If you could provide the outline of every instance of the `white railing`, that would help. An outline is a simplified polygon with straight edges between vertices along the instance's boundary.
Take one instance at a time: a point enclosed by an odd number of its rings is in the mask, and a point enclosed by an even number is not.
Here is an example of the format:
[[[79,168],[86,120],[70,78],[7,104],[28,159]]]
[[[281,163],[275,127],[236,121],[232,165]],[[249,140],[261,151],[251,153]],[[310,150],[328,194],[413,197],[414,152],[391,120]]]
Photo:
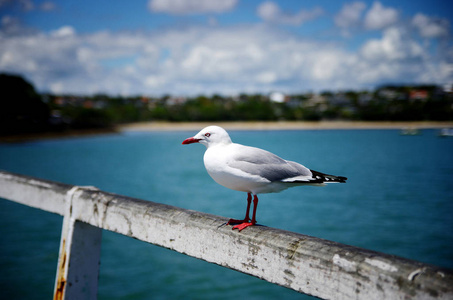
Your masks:
[[[230,226],[224,226],[226,218],[104,192],[91,187],[73,186],[0,171],[0,197],[64,216],[55,288],[55,299],[96,299],[97,293],[102,229],[109,230],[254,276],[297,291],[325,299],[453,299],[453,271],[402,258],[295,233],[262,226],[251,227],[241,232],[232,231]]]

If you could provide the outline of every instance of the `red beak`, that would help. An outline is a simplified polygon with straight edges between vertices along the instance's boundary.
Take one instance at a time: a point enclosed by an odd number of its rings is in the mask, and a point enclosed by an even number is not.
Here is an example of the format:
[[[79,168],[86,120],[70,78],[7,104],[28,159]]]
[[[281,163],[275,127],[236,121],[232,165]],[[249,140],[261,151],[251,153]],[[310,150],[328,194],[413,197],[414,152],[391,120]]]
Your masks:
[[[191,137],[192,138],[188,138],[183,141],[182,144],[185,144],[198,143],[200,139],[198,139]]]

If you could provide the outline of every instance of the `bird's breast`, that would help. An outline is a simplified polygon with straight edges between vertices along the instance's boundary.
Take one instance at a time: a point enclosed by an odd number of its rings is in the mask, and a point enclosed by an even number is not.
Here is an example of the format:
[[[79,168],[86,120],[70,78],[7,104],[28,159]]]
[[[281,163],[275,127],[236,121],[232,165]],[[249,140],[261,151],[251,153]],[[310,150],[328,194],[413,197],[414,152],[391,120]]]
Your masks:
[[[229,149],[228,147],[222,148],[208,148],[204,156],[204,161],[205,167],[208,173],[218,184],[234,190],[254,193],[259,190],[265,185],[269,184],[269,181],[259,176],[247,173],[240,169],[234,168],[229,165],[229,161],[233,158],[231,154],[233,149]]]

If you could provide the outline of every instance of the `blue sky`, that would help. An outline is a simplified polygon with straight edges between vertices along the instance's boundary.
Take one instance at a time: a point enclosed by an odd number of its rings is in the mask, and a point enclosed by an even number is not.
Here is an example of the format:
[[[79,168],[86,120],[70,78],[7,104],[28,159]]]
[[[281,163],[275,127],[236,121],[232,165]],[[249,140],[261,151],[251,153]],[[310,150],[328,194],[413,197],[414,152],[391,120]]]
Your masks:
[[[371,89],[384,83],[407,84],[432,83],[443,85],[453,83],[453,47],[452,34],[453,6],[450,1],[321,1],[213,0],[154,0],[134,1],[100,0],[94,1],[0,0],[0,72],[16,73],[24,76],[43,92],[84,94],[105,93],[116,95],[145,95],[158,96],[163,94],[184,95],[212,94],[265,93],[276,91],[288,93],[300,93],[312,91],[356,89]]]

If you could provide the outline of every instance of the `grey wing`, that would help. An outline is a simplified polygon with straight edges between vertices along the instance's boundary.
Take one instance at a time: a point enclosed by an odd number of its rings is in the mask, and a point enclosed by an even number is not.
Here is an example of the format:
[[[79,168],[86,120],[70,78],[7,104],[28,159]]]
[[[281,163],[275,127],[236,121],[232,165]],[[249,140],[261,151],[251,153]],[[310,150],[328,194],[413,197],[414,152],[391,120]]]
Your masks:
[[[272,153],[258,148],[243,146],[243,148],[235,155],[232,158],[228,163],[230,167],[236,168],[249,174],[260,176],[272,182],[279,181],[291,182],[293,177],[297,182],[305,181],[310,182],[313,175],[309,169],[297,163],[285,160]]]

